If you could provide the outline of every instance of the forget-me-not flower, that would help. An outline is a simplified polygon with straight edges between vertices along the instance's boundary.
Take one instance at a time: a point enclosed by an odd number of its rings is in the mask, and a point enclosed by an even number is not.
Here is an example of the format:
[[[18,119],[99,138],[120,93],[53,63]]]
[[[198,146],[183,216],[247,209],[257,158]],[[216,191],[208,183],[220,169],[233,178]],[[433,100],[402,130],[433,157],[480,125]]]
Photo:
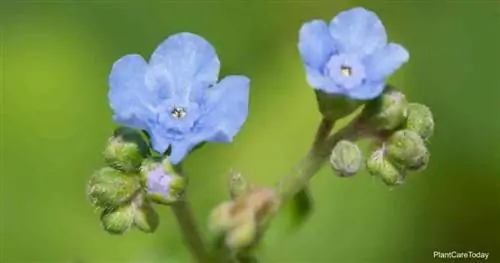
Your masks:
[[[299,50],[305,65],[308,83],[314,88],[333,95],[343,95],[355,100],[367,100],[372,99],[380,95],[384,88],[386,78],[392,74],[403,64],[408,61],[409,55],[405,48],[395,43],[387,43],[387,37],[385,29],[381,21],[376,14],[361,7],[357,7],[340,13],[328,24],[321,20],[315,20],[305,23],[300,30],[299,43]]]
[[[118,124],[147,131],[150,137],[153,149],[162,154],[171,146],[170,161],[174,164],[179,163],[189,152],[192,148],[202,142],[231,142],[246,120],[248,112],[249,94],[249,78],[242,76],[228,76],[218,82],[220,62],[214,48],[203,38],[191,33],[179,33],[169,37],[159,45],[152,55],[148,63],[139,55],[135,54],[127,55],[115,62],[109,77],[109,101],[114,114],[113,118]]]

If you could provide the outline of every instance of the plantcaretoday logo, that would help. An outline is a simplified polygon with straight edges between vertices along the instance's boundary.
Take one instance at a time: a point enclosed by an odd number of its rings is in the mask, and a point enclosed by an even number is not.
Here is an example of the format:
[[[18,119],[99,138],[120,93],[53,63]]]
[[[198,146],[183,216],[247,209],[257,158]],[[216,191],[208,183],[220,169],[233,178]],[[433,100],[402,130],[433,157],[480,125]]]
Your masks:
[[[454,251],[445,252],[439,251],[434,251],[433,254],[433,258],[438,259],[478,259],[487,260],[489,256],[490,252],[482,252],[468,251],[464,252]]]

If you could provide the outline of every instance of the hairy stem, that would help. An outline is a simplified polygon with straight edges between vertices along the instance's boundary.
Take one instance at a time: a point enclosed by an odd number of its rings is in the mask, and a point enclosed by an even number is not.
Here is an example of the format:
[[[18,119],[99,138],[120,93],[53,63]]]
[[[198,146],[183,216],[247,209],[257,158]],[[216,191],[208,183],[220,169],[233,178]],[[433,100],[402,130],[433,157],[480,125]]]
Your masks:
[[[185,242],[189,249],[196,262],[201,263],[210,263],[210,261],[207,253],[197,224],[193,213],[190,205],[186,198],[185,198],[172,206],[172,210],[179,225]]]
[[[277,189],[283,205],[284,204],[291,200],[295,195],[301,191],[307,186],[309,181],[320,169],[329,156],[331,151],[338,141],[345,139],[355,139],[359,134],[363,118],[363,113],[348,125],[336,133],[328,137],[327,137],[334,123],[326,120],[323,120],[318,130],[314,145],[307,155],[299,162],[293,171],[282,179],[277,186]],[[329,129],[327,134],[325,133],[326,129]]]
[[[313,148],[316,148],[320,146],[323,142],[329,135],[333,127],[335,122],[331,120],[323,118],[321,121],[316,133],[316,135],[313,144]]]

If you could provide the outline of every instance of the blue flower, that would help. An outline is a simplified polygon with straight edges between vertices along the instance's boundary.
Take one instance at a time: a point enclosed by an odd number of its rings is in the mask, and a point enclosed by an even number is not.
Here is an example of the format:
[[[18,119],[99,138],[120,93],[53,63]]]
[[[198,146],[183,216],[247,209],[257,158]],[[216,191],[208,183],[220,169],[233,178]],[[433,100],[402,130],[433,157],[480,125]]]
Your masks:
[[[372,99],[380,95],[384,88],[386,78],[392,74],[403,64],[409,60],[409,54],[403,46],[393,43],[387,43],[387,36],[384,26],[376,14],[361,7],[357,7],[340,13],[334,18],[329,25],[323,20],[315,20],[305,23],[300,30],[299,43],[299,50],[305,66],[309,85],[328,94],[346,96],[352,99],[361,100],[367,100]]]
[[[229,76],[218,82],[220,63],[215,50],[206,40],[199,36],[189,33],[180,33],[171,36],[161,43],[153,53],[148,63],[140,55],[134,54],[124,56],[114,63],[109,78],[109,102],[114,113],[113,118],[119,124],[137,129],[146,130],[150,136],[153,150],[163,154],[170,146],[171,150],[170,160],[174,164],[179,163],[189,152],[192,148],[202,142],[231,142],[244,123],[248,115],[249,89],[250,80],[244,76]]]

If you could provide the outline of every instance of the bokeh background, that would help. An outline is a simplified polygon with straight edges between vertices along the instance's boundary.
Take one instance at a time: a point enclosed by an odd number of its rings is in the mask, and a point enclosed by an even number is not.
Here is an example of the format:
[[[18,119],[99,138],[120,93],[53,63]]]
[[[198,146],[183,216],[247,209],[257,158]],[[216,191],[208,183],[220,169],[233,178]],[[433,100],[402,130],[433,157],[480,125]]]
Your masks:
[[[290,234],[275,229],[285,228],[276,223],[266,241],[266,249],[261,252],[262,263],[352,263],[433,262],[432,251],[477,251],[490,252],[489,262],[500,262],[500,32],[500,2],[480,0],[456,1],[374,1],[189,1],[21,1],[5,0],[0,2],[1,42],[1,162],[0,261],[8,263],[51,262],[155,262],[178,263],[191,262],[169,208],[158,207],[162,219],[160,229],[150,236],[134,230],[122,236],[111,236],[101,230],[98,219],[85,196],[85,185],[92,171],[103,165],[101,150],[114,127],[107,99],[107,78],[113,62],[125,54],[136,53],[149,57],[156,46],[169,35],[181,31],[190,31],[202,35],[214,45],[222,62],[222,74],[245,74],[252,79],[250,117],[232,145],[208,145],[188,157],[186,165],[191,178],[190,195],[198,219],[203,227],[211,208],[226,198],[226,179],[230,169],[243,172],[249,179],[261,184],[272,184],[293,166],[307,150],[319,119],[313,95],[305,80],[303,69],[296,47],[298,30],[302,23],[315,18],[330,19],[341,10],[360,5],[373,10],[383,19],[391,41],[402,43],[410,52],[411,60],[390,81],[405,91],[410,99],[430,105],[435,115],[437,128],[431,144],[432,158],[428,170],[411,176],[406,184],[392,190],[363,173],[349,179],[337,178],[327,167],[316,175],[311,184],[316,210],[304,227]]]

